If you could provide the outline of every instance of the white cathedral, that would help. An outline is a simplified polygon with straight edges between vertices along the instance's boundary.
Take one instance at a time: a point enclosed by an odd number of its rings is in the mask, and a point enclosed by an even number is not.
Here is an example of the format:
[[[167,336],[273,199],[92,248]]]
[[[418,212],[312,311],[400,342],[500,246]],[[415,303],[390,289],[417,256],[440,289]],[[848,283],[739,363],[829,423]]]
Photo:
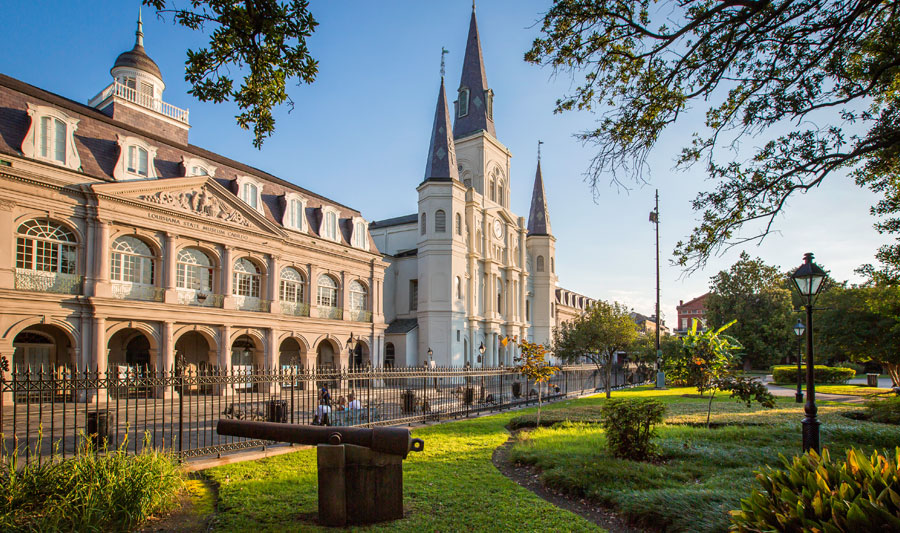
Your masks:
[[[417,213],[370,223],[369,228],[373,241],[388,263],[384,284],[385,346],[385,365],[406,366],[429,364],[452,366],[488,366],[511,365],[518,354],[519,340],[550,344],[553,326],[583,311],[591,300],[558,288],[555,267],[555,238],[552,234],[539,157],[536,170],[528,220],[516,214],[510,207],[511,171],[511,152],[497,137],[493,117],[493,93],[487,81],[475,13],[473,7],[461,77],[451,121],[442,77],[423,180],[418,186]]]

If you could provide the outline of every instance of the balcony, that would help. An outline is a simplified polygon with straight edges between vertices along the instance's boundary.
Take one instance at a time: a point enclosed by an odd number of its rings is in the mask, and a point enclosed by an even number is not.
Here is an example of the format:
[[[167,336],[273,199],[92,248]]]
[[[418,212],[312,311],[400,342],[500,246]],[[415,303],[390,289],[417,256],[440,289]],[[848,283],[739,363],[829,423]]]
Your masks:
[[[337,320],[343,320],[343,309],[338,307],[317,306],[318,318],[323,318]]]
[[[215,294],[188,289],[178,289],[178,298],[177,300],[179,304],[203,307],[212,307],[219,308],[223,307],[224,298],[223,295]]]
[[[310,313],[310,308],[308,304],[301,302],[295,302],[281,301],[281,305],[282,313],[286,315],[308,317]]]
[[[257,312],[270,312],[270,307],[271,301],[249,296],[244,296],[234,295],[235,307],[238,310]]]
[[[150,285],[145,285],[130,283],[112,283],[112,297],[117,299],[128,300],[136,300],[162,302],[164,298],[164,289]]]
[[[53,293],[71,295],[80,295],[82,292],[82,276],[17,268],[15,274],[15,288],[19,290],[28,291]]]
[[[177,107],[127,86],[115,81],[104,89],[89,101],[87,105],[94,107],[110,97],[118,97],[130,102],[155,111],[167,117],[188,125],[188,117],[189,111],[185,109],[181,109]]]
[[[372,322],[372,312],[364,310],[350,310],[350,320],[357,322]]]

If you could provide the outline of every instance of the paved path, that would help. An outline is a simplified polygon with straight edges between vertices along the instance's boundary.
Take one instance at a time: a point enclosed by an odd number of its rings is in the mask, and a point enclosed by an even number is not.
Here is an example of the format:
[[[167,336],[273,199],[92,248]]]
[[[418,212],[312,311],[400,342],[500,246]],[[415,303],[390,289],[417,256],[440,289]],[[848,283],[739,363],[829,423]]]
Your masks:
[[[823,401],[831,401],[858,404],[865,403],[866,397],[847,395],[829,394],[816,392],[816,399]],[[769,390],[775,397],[795,397],[797,387],[791,388],[782,387],[771,383],[766,383]],[[805,390],[804,392],[804,399],[805,397]]]

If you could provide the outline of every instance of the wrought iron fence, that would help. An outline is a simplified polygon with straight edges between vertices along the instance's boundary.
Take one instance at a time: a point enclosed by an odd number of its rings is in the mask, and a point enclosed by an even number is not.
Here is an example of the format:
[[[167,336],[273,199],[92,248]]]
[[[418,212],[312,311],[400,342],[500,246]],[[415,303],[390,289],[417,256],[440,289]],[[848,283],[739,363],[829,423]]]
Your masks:
[[[330,425],[363,426],[393,425],[467,417],[480,412],[500,410],[537,403],[538,387],[509,368],[386,368],[310,369],[288,365],[275,369],[237,367],[227,370],[210,367],[198,370],[192,365],[171,371],[120,366],[106,371],[30,368],[6,369],[0,377],[0,437],[6,453],[21,454],[25,462],[45,460],[53,451],[66,457],[80,453],[87,439],[99,446],[122,447],[134,453],[147,446],[174,451],[181,459],[217,455],[234,450],[265,446],[267,442],[216,435],[216,422],[220,417],[304,424],[318,422]],[[592,365],[565,366],[549,383],[540,385],[542,400],[550,401],[583,394],[605,387],[604,376]],[[650,371],[636,367],[616,367],[611,379],[613,389],[650,381]]]

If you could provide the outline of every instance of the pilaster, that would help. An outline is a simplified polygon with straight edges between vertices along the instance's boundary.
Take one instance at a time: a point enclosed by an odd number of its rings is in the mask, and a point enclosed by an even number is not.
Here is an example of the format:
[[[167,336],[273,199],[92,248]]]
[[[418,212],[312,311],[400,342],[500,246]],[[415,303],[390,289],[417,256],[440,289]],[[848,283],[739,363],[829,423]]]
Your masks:
[[[222,261],[222,281],[221,285],[223,298],[223,308],[227,310],[234,310],[236,306],[233,295],[233,247],[227,246],[223,246]]]
[[[109,244],[110,226],[109,222],[98,219],[95,224],[95,232],[96,236],[94,260],[96,276],[94,292],[94,296],[99,297],[111,297],[110,274],[110,249]]]
[[[177,303],[177,291],[176,287],[177,273],[177,256],[176,252],[177,236],[167,231],[165,235],[164,266],[164,290],[165,288],[164,299],[165,303]]]

